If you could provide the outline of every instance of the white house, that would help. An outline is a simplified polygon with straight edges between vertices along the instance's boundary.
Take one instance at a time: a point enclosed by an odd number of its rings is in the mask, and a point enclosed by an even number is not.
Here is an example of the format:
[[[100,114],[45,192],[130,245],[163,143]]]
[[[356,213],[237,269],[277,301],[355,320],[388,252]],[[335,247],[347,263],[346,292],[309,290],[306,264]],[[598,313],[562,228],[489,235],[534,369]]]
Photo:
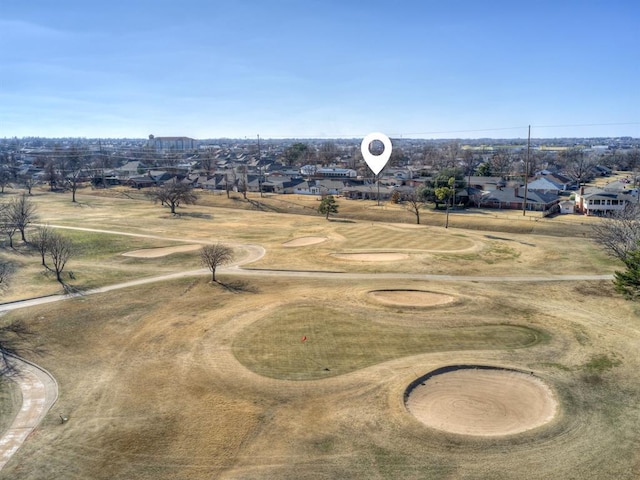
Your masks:
[[[628,202],[637,202],[638,197],[628,190],[624,191],[608,191],[593,187],[586,188],[582,187],[575,197],[576,212],[588,215],[603,215],[615,211],[623,210]]]

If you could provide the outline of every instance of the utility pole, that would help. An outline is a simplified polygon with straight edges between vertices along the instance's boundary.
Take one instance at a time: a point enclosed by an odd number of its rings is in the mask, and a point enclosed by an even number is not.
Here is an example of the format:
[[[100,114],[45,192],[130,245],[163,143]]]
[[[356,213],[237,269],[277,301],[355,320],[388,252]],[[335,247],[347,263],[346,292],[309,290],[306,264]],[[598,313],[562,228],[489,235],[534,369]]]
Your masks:
[[[527,199],[528,189],[528,175],[530,156],[530,142],[531,134],[530,136],[531,128],[529,124],[528,128],[528,132],[527,149],[525,165],[524,180],[524,191],[523,212],[523,216],[527,215],[526,214]]]

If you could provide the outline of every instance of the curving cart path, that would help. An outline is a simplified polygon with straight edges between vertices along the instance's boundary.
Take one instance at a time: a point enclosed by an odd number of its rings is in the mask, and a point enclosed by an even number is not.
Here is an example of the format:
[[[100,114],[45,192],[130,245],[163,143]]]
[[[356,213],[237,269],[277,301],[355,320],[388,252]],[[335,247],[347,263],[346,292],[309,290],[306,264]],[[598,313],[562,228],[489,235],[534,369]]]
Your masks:
[[[12,456],[26,440],[33,431],[40,423],[58,398],[58,388],[57,383],[51,374],[37,365],[19,358],[14,358],[14,362],[17,369],[17,374],[13,379],[19,385],[22,395],[22,405],[11,425],[0,439],[0,469],[2,469]]]

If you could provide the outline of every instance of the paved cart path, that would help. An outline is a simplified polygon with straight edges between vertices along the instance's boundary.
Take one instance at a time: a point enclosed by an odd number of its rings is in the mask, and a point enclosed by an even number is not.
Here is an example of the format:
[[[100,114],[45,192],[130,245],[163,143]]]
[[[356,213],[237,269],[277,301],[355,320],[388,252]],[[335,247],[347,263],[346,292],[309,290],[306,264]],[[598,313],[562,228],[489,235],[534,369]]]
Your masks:
[[[13,379],[20,388],[22,396],[22,405],[11,425],[0,439],[0,470],[8,462],[12,455],[16,452],[42,420],[56,401],[58,396],[58,388],[55,379],[45,370],[31,363],[14,357],[15,365],[18,373]]]

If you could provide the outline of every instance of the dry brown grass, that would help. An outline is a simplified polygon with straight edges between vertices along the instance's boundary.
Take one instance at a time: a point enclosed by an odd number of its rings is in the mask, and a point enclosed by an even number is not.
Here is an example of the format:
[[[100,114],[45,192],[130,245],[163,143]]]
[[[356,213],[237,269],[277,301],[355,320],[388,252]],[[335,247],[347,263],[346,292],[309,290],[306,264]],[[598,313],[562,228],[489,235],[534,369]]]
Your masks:
[[[442,478],[615,479],[640,477],[638,397],[640,393],[640,361],[636,349],[640,337],[637,306],[614,295],[608,282],[490,283],[366,279],[362,280],[219,275],[225,286],[209,284],[206,276],[152,284],[13,312],[3,319],[25,319],[38,333],[49,354],[35,360],[51,371],[60,384],[60,400],[38,430],[0,473],[5,479],[167,479]],[[72,206],[44,194],[40,199],[41,215],[50,223],[146,233],[189,241],[219,240],[234,244],[254,242],[264,245],[269,253],[255,268],[466,274],[610,273],[614,267],[589,241],[500,231],[494,232],[425,226],[414,228],[358,220],[354,223],[326,222],[323,218],[197,206],[183,210],[196,215],[171,218],[159,206],[111,198],[81,197],[86,207]],[[405,409],[403,398],[407,385],[421,375],[445,365],[474,363],[533,371],[557,393],[561,412],[550,424],[522,434],[484,439],[447,433],[425,427]],[[390,305],[377,301],[369,292],[387,289],[434,292],[456,300],[438,307]],[[331,253],[391,249],[408,253],[410,260],[367,265],[332,258]],[[324,243],[293,248],[282,246],[285,241],[308,236],[328,237]],[[148,273],[147,259],[136,259],[139,264],[127,266],[133,276]],[[446,252],[436,252],[431,236],[449,244]],[[533,332],[532,341],[518,340],[512,332]],[[480,336],[483,331],[501,331],[508,336]],[[111,267],[116,257],[112,253],[100,261]],[[69,415],[68,423],[59,424],[58,412]],[[89,212],[81,221],[78,212]]]

